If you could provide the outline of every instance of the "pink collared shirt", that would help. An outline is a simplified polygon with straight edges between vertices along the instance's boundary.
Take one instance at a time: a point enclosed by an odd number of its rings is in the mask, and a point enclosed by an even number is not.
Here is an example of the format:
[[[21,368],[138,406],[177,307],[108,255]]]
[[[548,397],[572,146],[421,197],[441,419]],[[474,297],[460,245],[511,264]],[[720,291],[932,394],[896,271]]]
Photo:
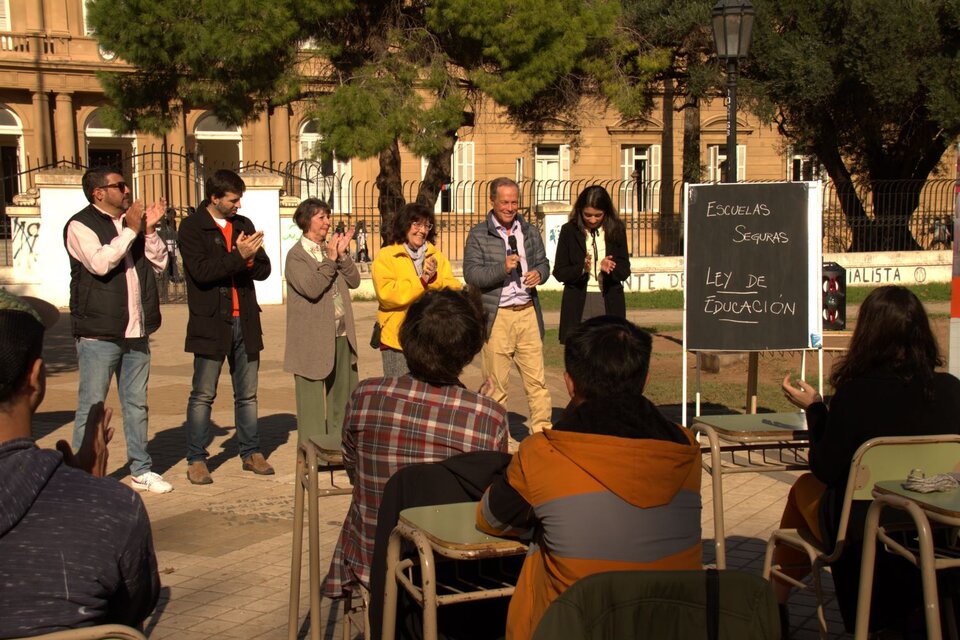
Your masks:
[[[518,276],[515,270],[505,277],[499,305],[501,307],[525,304],[530,301],[531,295],[523,283],[522,277]],[[524,236],[518,220],[514,219],[511,231],[516,240],[522,273],[526,274],[528,269],[524,247]],[[510,248],[508,238],[511,234],[494,216],[493,221],[496,229],[503,240],[506,250],[509,255]]]
[[[133,231],[122,226],[123,216],[114,217],[96,207],[98,211],[110,217],[118,231],[118,235],[108,244],[102,245],[96,233],[81,223],[74,221],[68,225],[66,243],[69,254],[83,265],[87,270],[96,275],[104,275],[113,269],[123,260],[128,294],[128,324],[124,334],[125,338],[139,338],[144,336],[143,308],[141,293],[133,259],[128,250],[137,236]],[[157,272],[167,268],[168,256],[166,245],[156,232],[145,236],[145,256]]]

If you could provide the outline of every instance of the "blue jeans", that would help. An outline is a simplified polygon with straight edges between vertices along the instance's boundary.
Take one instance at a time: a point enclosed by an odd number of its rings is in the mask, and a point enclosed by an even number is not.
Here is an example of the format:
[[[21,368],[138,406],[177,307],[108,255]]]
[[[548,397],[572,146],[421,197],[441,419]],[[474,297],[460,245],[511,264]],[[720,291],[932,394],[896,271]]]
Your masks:
[[[235,422],[239,444],[240,457],[245,458],[260,451],[258,428],[258,408],[257,397],[259,356],[246,354],[239,317],[234,319],[232,325],[232,347],[226,358],[229,365],[234,395]],[[217,394],[217,385],[224,360],[224,356],[206,356],[195,354],[192,388],[187,407],[187,463],[205,459],[209,456],[205,448],[210,441],[210,419],[212,406]]]
[[[148,337],[143,338],[111,340],[81,339],[76,341],[79,371],[78,407],[76,412],[72,446],[76,452],[82,443],[89,411],[92,405],[106,400],[112,378],[116,377],[131,476],[138,476],[151,470],[152,459],[147,452],[148,428],[147,390],[151,358]]]

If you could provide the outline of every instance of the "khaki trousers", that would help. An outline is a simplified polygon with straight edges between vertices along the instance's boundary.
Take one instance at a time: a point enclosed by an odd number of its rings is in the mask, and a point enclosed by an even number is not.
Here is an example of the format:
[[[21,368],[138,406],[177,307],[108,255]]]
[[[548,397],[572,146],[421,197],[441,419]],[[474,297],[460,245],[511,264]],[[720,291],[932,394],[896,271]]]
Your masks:
[[[529,406],[529,425],[533,433],[552,427],[551,418],[552,408],[551,399],[545,383],[542,340],[540,335],[535,308],[531,307],[518,311],[499,309],[489,337],[481,352],[483,376],[492,378],[494,385],[492,399],[507,407],[507,388],[511,367],[515,363],[521,377]]]

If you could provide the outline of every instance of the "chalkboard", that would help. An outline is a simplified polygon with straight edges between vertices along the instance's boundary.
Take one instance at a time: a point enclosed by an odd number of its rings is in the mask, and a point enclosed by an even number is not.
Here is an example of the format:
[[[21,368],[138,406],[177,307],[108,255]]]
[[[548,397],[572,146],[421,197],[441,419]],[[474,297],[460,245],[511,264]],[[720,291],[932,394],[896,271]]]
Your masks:
[[[819,345],[820,335],[819,293],[821,257],[820,205],[821,193],[819,183],[773,183],[689,185],[685,191],[685,346],[687,350],[716,350],[749,351],[810,348]]]

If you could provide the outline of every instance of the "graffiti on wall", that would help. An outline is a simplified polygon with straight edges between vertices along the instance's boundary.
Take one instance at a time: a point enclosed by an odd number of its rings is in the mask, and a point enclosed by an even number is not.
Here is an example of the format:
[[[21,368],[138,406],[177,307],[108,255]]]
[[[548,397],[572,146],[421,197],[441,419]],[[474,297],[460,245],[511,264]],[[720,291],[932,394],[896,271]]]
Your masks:
[[[11,236],[12,258],[14,262],[29,259],[36,261],[38,257],[36,246],[39,236],[39,232],[40,226],[39,221],[33,218],[11,218]]]

